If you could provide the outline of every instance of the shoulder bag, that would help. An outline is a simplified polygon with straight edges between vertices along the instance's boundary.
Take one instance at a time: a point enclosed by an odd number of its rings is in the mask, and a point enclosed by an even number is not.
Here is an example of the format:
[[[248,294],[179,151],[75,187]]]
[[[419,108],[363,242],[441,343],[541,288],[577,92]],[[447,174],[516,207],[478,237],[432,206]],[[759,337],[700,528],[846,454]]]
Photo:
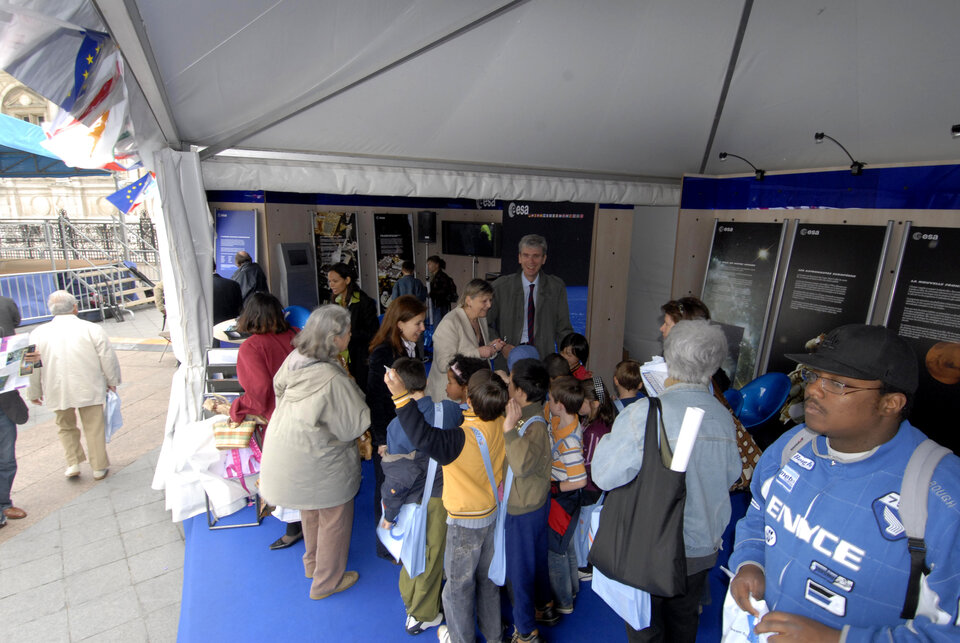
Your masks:
[[[671,471],[663,459],[671,459],[669,443],[660,418],[662,412],[659,398],[650,397],[647,417],[642,464],[638,475],[630,482],[607,493],[595,538],[588,560],[607,577],[657,596],[669,597],[681,594],[686,590],[686,561],[683,537],[683,514],[685,503],[685,472]],[[661,443],[658,448],[658,425]]]

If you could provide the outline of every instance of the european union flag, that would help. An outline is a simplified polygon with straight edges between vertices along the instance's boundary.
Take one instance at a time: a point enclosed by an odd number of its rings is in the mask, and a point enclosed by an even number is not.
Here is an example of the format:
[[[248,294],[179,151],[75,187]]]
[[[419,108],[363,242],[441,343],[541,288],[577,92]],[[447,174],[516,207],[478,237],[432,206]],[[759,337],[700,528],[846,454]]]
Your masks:
[[[107,197],[107,200],[124,213],[129,213],[140,201],[144,192],[153,183],[153,173],[149,173],[137,181],[121,189]]]

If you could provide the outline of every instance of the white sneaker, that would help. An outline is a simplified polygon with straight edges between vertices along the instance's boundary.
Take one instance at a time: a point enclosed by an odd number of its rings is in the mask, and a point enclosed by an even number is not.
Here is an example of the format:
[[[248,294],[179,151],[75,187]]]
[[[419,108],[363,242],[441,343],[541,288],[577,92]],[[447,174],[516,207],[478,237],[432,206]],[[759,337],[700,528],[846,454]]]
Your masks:
[[[107,476],[109,469],[105,469],[101,470],[96,470],[92,473],[95,480],[102,480]]]
[[[66,469],[64,473],[65,477],[69,478],[78,477],[80,474],[80,468],[79,464],[75,464],[70,466]]]
[[[440,625],[438,628],[438,639],[440,643],[451,643],[451,636],[446,625]]]
[[[419,621],[413,615],[408,615],[406,620],[405,627],[407,634],[416,635],[432,627],[435,627],[439,625],[443,622],[443,613],[441,612],[431,621]]]

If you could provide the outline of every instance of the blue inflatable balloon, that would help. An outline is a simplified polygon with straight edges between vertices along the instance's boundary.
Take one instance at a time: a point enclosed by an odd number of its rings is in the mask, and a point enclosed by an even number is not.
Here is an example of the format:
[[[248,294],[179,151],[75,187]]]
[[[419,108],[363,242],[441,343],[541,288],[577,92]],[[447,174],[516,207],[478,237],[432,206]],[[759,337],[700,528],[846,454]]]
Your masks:
[[[739,417],[741,411],[743,406],[743,397],[739,389],[729,388],[723,394],[731,408],[735,417]]]
[[[312,311],[302,306],[297,305],[293,305],[284,309],[284,316],[287,322],[296,329],[302,329]]]
[[[762,424],[778,413],[786,401],[791,389],[791,382],[787,375],[777,372],[772,372],[761,376],[743,386],[740,390],[743,402],[739,418],[744,427],[748,428]]]

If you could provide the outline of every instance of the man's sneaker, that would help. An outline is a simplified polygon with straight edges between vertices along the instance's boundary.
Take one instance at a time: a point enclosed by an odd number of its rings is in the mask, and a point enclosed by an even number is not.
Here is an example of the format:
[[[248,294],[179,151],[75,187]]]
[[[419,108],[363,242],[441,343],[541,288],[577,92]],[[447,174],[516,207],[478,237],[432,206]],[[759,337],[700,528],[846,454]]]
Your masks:
[[[510,640],[511,643],[546,643],[546,640],[540,635],[538,630],[535,630],[531,633],[525,636],[521,635],[518,630],[514,627],[513,635]]]
[[[555,610],[552,602],[543,608],[535,610],[535,619],[538,623],[549,626],[556,625],[560,619],[560,615]]]
[[[589,567],[578,568],[578,577],[579,581],[592,581],[592,567],[588,566]]]
[[[413,615],[408,615],[406,620],[405,627],[407,634],[416,635],[424,631],[429,628],[439,626],[443,621],[443,613],[441,612],[431,621],[419,621]]]
[[[102,480],[107,476],[109,469],[104,469],[102,470],[97,470],[93,472],[94,480]]]
[[[80,474],[80,468],[79,464],[75,464],[69,466],[64,473],[65,477],[70,478],[78,477]]]
[[[451,643],[452,639],[450,634],[446,625],[440,625],[438,628],[438,639],[439,643]]]
[[[574,607],[572,603],[571,605],[567,606],[559,605],[554,608],[557,613],[564,615],[571,615],[574,611]]]

